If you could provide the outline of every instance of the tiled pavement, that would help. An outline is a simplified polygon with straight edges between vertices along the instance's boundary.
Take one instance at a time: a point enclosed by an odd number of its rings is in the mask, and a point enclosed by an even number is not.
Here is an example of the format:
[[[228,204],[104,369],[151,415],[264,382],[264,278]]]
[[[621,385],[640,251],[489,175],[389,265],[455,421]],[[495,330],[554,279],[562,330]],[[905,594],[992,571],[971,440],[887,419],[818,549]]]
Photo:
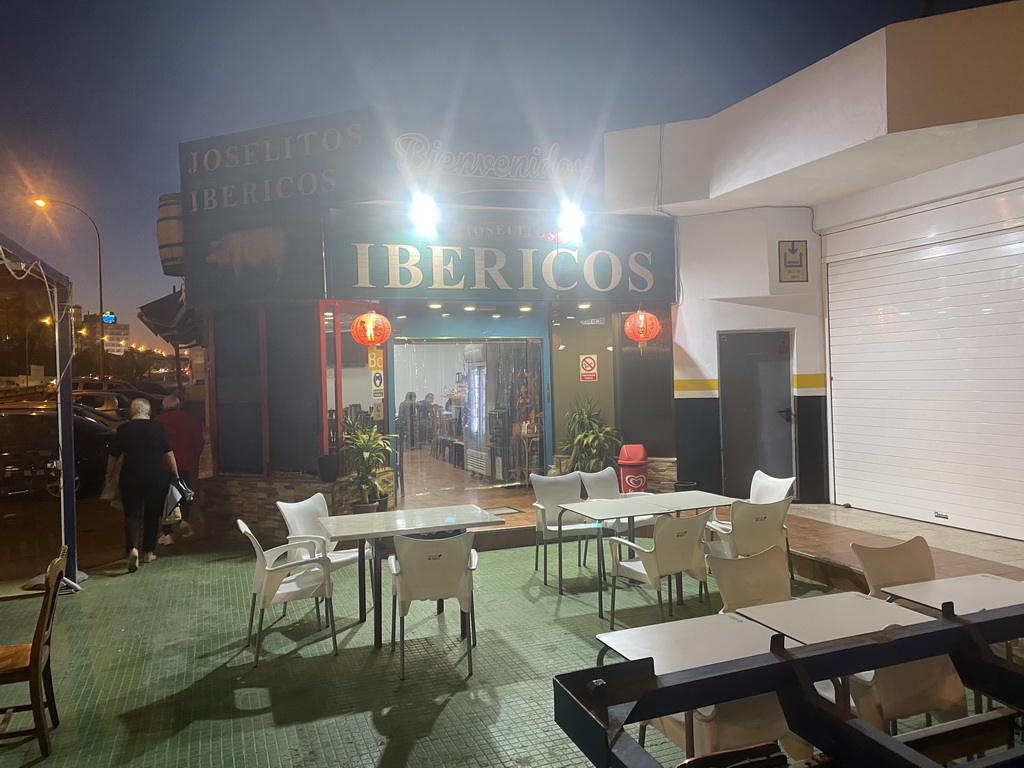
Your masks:
[[[55,642],[55,681],[62,722],[53,735],[54,753],[44,764],[58,766],[324,766],[508,766],[512,768],[586,765],[581,755],[552,721],[551,676],[594,664],[598,647],[593,635],[606,630],[606,623],[597,619],[592,569],[576,569],[574,547],[568,552],[566,596],[534,574],[532,546],[482,552],[476,583],[479,634],[474,677],[467,679],[454,601],[440,619],[426,602],[415,605],[408,623],[407,680],[398,681],[397,655],[372,649],[372,625],[356,623],[355,571],[341,571],[335,583],[340,655],[333,657],[327,632],[316,633],[311,605],[296,604],[269,628],[264,662],[253,670],[250,650],[243,647],[253,555],[241,541],[222,545],[200,541],[161,549],[158,560],[127,576],[120,564],[94,570],[82,593],[60,597]],[[1024,577],[1024,543],[854,510],[825,506],[794,506],[789,530],[794,549],[841,563],[850,562],[849,541],[886,543],[923,533],[934,548],[939,575],[985,571]],[[27,641],[38,610],[38,598],[25,595],[0,601],[0,644]],[[619,597],[622,625],[636,626],[658,620],[653,593],[633,588]],[[40,764],[35,741],[0,741],[0,767]],[[655,733],[647,741],[652,753],[666,766],[681,760],[681,751]],[[705,607],[694,602],[695,585],[689,581],[679,618],[704,614]],[[798,580],[796,594],[820,593],[822,587]],[[507,515],[510,526],[533,518]],[[3,701],[11,701],[12,687],[0,691]],[[390,620],[390,604],[385,607],[385,628]]]

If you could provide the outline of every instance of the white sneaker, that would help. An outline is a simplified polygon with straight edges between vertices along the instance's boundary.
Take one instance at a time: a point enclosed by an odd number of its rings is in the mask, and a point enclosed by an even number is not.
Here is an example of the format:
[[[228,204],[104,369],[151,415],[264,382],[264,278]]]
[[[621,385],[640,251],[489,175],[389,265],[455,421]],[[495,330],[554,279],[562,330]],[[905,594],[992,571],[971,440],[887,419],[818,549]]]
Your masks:
[[[191,538],[194,534],[193,529],[187,521],[181,521],[179,528],[179,533],[182,538]]]
[[[139,560],[139,551],[135,548],[131,548],[128,558],[128,563],[127,568],[129,573],[133,573],[138,570]]]
[[[158,537],[157,544],[167,546],[174,545],[174,540],[172,534],[168,533],[169,534],[164,534]]]
[[[146,552],[142,554],[141,563],[149,563],[155,560],[157,556],[156,556],[154,552]]]

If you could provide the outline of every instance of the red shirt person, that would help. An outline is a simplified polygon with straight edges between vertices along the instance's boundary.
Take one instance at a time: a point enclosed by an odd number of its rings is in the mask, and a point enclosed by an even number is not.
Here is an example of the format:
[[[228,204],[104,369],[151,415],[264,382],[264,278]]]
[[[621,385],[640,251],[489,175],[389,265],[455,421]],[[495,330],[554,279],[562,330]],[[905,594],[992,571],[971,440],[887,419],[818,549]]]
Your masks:
[[[191,486],[205,443],[202,428],[198,421],[187,412],[180,409],[180,399],[172,394],[162,400],[162,412],[153,419],[162,424],[167,432],[169,442],[175,457],[179,475],[186,485]],[[182,536],[188,538],[193,534],[189,521],[191,502],[186,502],[183,498],[180,504],[182,518],[179,531]],[[171,526],[164,526],[158,544],[169,545],[174,543]]]

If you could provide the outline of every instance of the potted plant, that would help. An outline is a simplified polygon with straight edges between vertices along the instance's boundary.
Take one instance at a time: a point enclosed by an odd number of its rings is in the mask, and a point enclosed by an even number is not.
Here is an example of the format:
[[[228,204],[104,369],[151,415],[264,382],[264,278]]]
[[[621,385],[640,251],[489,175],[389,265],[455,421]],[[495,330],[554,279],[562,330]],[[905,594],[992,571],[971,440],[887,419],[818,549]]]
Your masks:
[[[353,512],[376,511],[379,499],[385,495],[387,477],[379,471],[388,465],[393,448],[392,441],[398,436],[378,434],[376,426],[345,420],[342,449],[346,464],[350,473],[340,480],[342,484],[355,490],[359,501],[353,504]]]
[[[606,424],[598,407],[589,397],[583,400],[577,399],[572,408],[566,415],[567,437],[561,452],[568,455],[566,473],[577,470],[589,472],[598,471],[608,466],[616,466],[617,453],[622,443],[621,437],[615,428]]]

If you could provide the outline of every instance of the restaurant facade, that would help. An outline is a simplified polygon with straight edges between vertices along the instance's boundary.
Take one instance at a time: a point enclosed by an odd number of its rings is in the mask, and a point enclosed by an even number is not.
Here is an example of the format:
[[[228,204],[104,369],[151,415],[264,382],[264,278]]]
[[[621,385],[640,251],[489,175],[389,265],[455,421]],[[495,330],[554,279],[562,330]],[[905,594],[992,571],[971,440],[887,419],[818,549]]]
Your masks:
[[[396,133],[367,112],[352,112],[181,144],[182,190],[161,199],[161,255],[165,273],[184,277],[187,303],[199,319],[199,343],[206,349],[206,395],[216,475],[240,478],[319,475],[338,451],[344,418],[373,421],[382,432],[403,432],[399,404],[413,387],[420,401],[429,391],[457,423],[457,438],[446,456],[484,485],[524,484],[530,472],[546,472],[563,438],[564,415],[578,401],[592,400],[628,443],[642,443],[674,479],[675,436],[667,414],[672,408],[672,351],[668,332],[641,348],[622,332],[624,318],[641,308],[669,322],[676,295],[675,220],[665,216],[601,213],[601,143],[575,148],[565,141],[545,141],[501,127],[468,123],[446,133],[412,117]],[[370,311],[387,317],[392,337],[377,350],[357,345],[349,331],[353,319]],[[424,228],[409,217],[414,198],[434,200],[437,217]],[[582,228],[573,233],[558,222],[564,200],[585,211]]]

